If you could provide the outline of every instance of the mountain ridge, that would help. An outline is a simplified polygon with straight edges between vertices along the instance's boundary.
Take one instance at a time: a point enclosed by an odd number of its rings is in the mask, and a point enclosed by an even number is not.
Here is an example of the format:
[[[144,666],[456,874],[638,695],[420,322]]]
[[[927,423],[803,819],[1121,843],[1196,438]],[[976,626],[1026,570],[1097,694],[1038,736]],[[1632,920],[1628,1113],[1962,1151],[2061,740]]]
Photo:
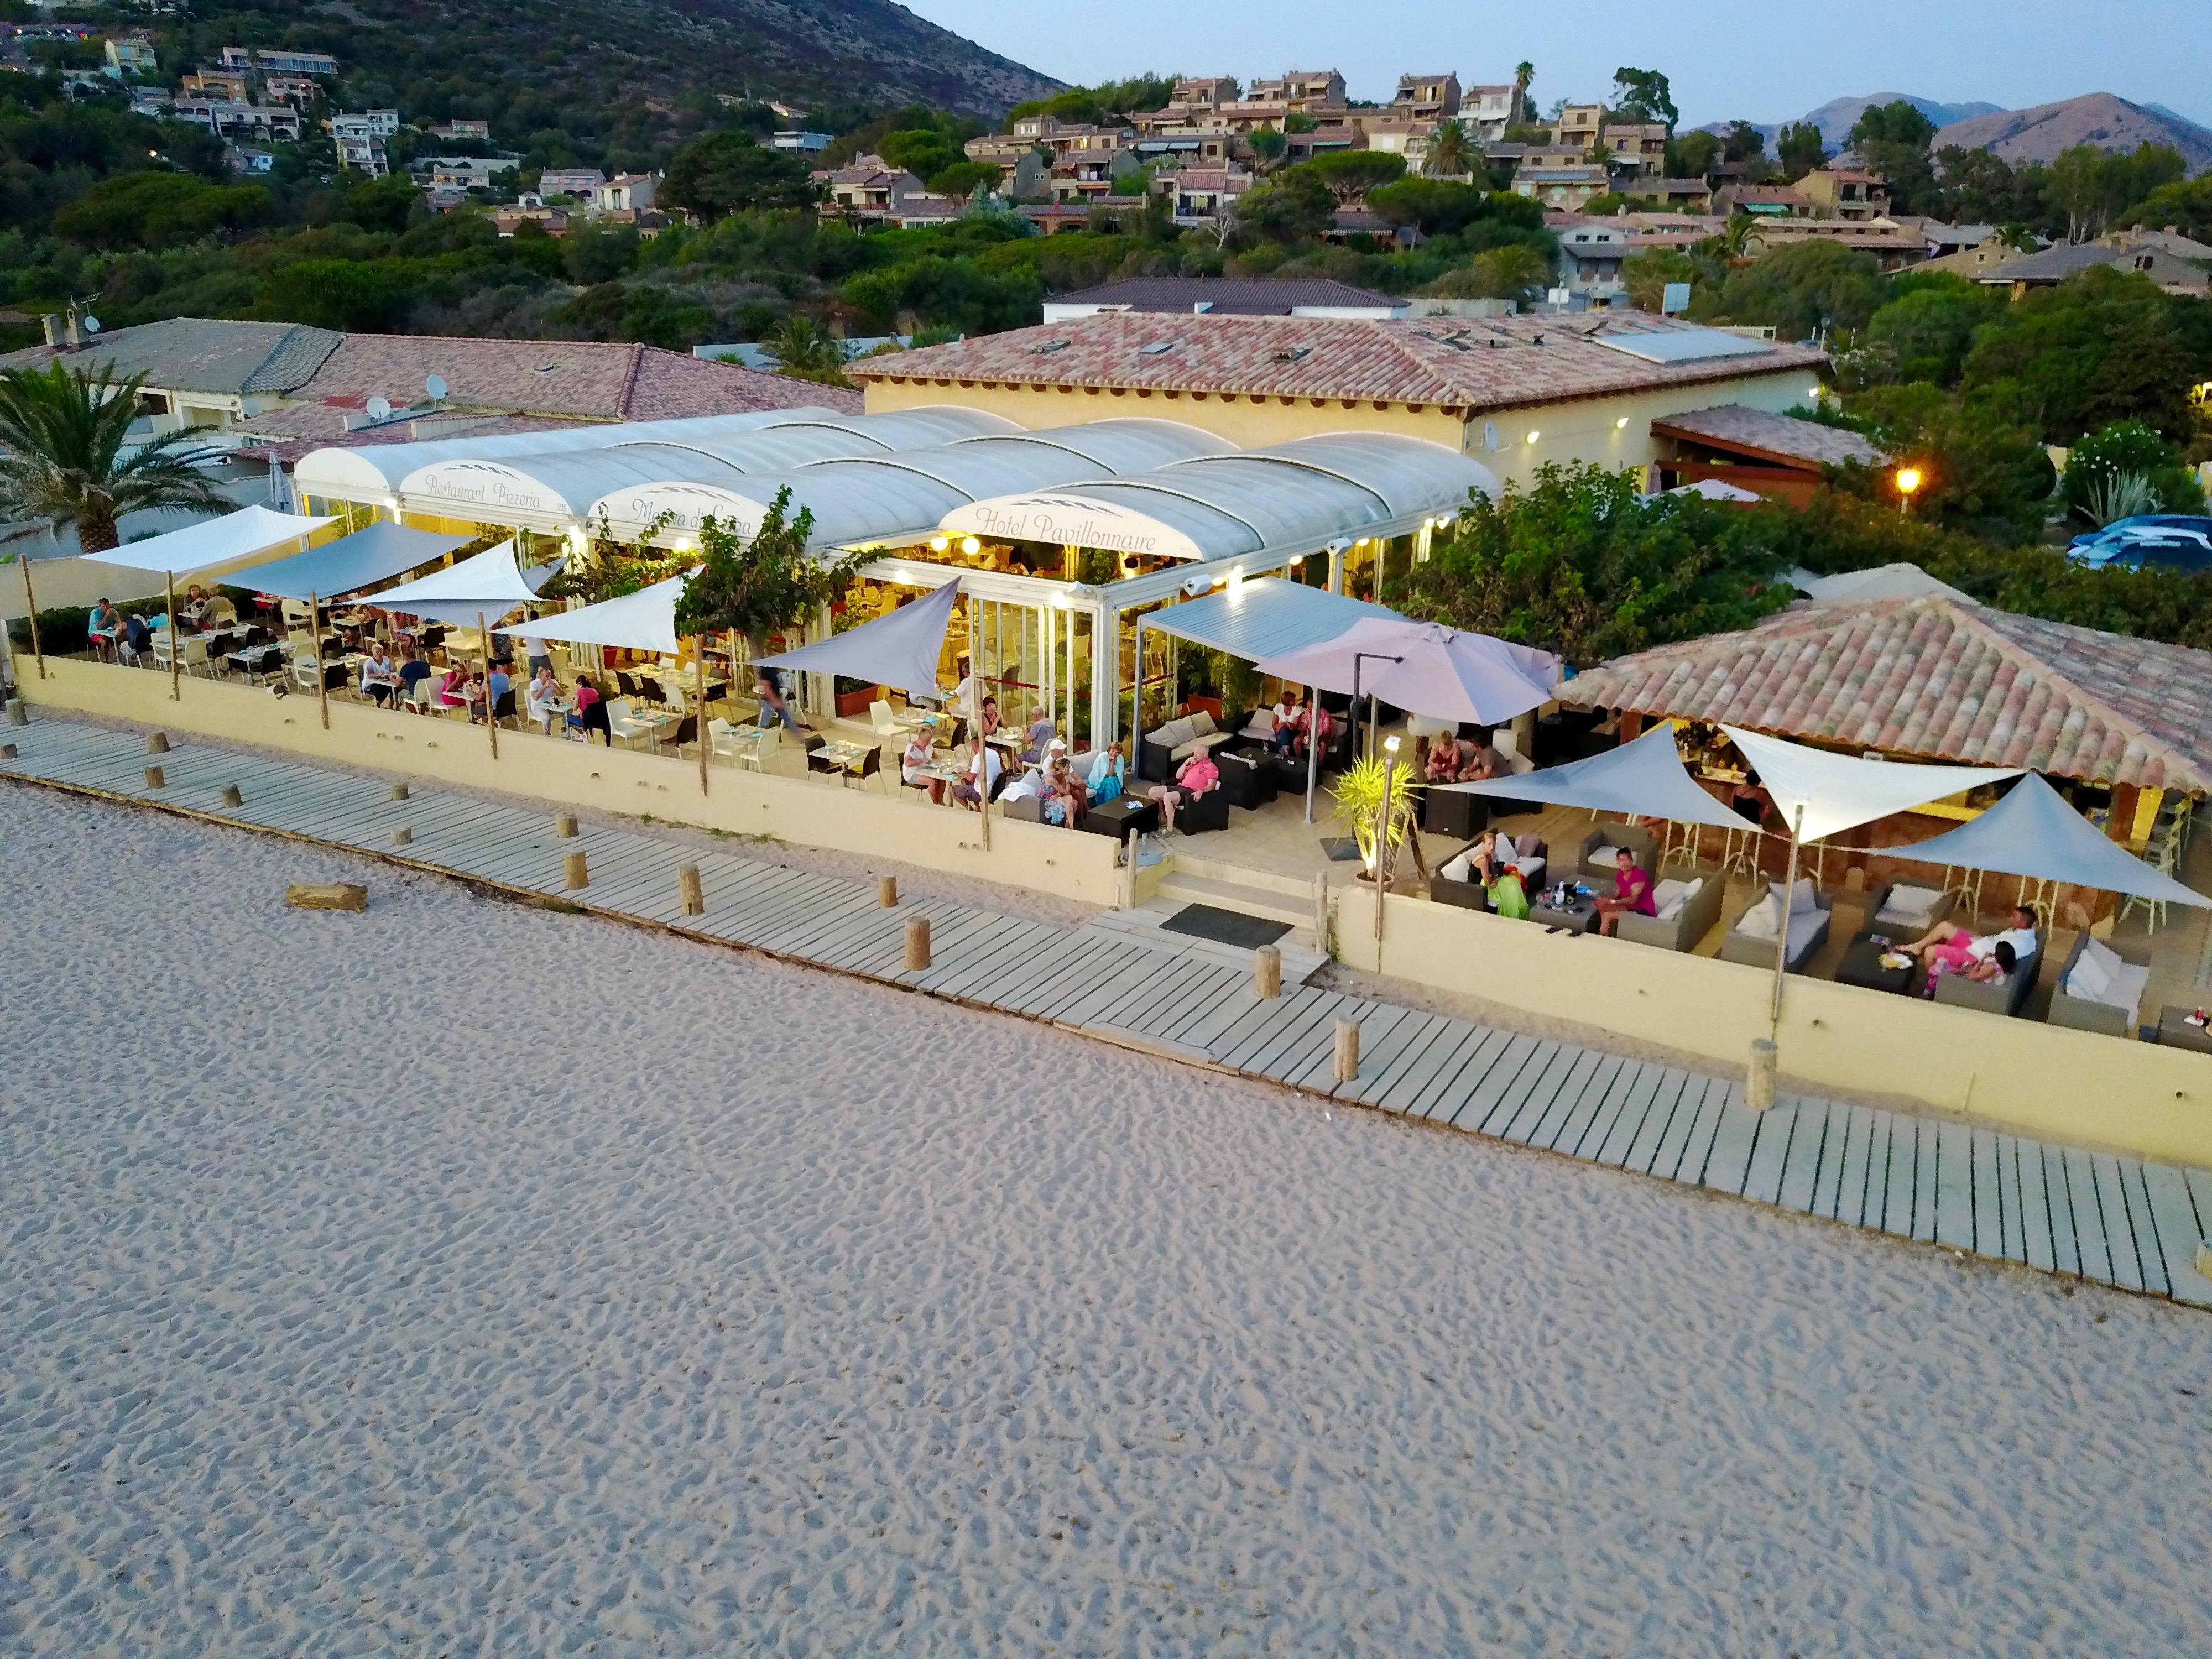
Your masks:
[[[1950,145],[1988,150],[2015,166],[2033,162],[2048,163],[2064,149],[2086,143],[2112,151],[2130,151],[2144,143],[2168,144],[2182,152],[2192,174],[2212,169],[2212,129],[2107,93],[2094,93],[2050,104],[1979,116],[1941,127],[1934,142],[1937,149]]]

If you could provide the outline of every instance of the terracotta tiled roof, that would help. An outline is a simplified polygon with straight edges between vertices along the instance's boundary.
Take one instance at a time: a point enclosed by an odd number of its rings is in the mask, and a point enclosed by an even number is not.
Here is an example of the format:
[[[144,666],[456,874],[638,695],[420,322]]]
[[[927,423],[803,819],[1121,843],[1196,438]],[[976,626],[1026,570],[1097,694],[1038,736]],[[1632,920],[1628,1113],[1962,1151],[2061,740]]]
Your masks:
[[[1878,467],[1885,459],[1880,447],[1858,433],[1794,416],[1758,410],[1738,404],[1729,404],[1667,416],[1653,421],[1653,429],[1671,435],[1684,435],[1724,448],[1756,453],[1763,457],[1820,466],[1842,465],[1852,462]]]
[[[1054,303],[1092,303],[1154,313],[1194,313],[1202,305],[1216,314],[1286,315],[1295,307],[1334,307],[1389,309],[1400,302],[1328,277],[1134,277],[1054,296]]]
[[[1812,606],[1784,612],[1753,629],[1698,639],[1616,659],[1574,677],[1560,689],[1564,702],[1730,723],[1765,732],[1964,763],[2021,767],[2078,780],[2204,793],[2212,788],[2212,653],[1927,599]]]
[[[302,325],[179,318],[115,330],[96,337],[77,352],[59,354],[78,367],[105,364],[118,380],[143,372],[149,387],[222,394],[286,393],[311,376],[344,337],[333,331]],[[0,355],[0,368],[45,368],[58,354],[43,344]]]
[[[1474,410],[1507,408],[1805,369],[1826,361],[1817,348],[1778,344],[1759,353],[1661,364],[1598,343],[1599,338],[1698,330],[1696,325],[1643,313],[1481,319],[1371,319],[1106,313],[1082,319],[1004,332],[856,363],[848,373],[867,380],[1141,388],[1385,402]]]

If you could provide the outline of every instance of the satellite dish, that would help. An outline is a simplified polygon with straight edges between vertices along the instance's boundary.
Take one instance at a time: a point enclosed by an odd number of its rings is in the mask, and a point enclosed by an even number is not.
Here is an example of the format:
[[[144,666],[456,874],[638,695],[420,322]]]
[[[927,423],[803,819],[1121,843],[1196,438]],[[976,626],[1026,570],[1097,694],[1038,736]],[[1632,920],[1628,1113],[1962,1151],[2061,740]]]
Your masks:
[[[390,416],[392,412],[392,406],[388,399],[381,396],[373,396],[366,403],[366,411],[372,419],[381,421]]]
[[[82,328],[88,334],[97,334],[100,330],[102,325],[97,316],[87,315],[82,320]]]
[[[434,401],[442,401],[447,396],[449,389],[447,381],[439,374],[432,374],[426,380],[425,389],[429,398]]]

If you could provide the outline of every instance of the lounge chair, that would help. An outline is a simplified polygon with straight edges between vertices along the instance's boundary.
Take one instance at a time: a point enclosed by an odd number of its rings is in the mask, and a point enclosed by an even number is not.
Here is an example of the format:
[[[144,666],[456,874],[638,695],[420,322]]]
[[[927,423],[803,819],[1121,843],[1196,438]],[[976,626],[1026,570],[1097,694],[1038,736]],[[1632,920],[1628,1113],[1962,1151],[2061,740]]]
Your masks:
[[[1963,974],[1946,973],[1937,976],[1934,1001],[2011,1017],[2019,1017],[2037,982],[2047,950],[2047,936],[2039,930],[2039,947],[2028,962],[2018,965],[2005,982],[1970,981]]]
[[[1659,913],[1652,917],[1633,913],[1621,915],[1615,928],[1618,938],[1684,953],[1692,952],[1720,919],[1726,883],[1719,872],[1679,880],[1659,881],[1653,892]]]
[[[1830,896],[1814,891],[1809,880],[1801,878],[1795,900],[1791,902],[1785,966],[1788,972],[1801,972],[1827,937],[1832,921]],[[1719,954],[1722,959],[1756,966],[1771,968],[1775,957],[1777,940],[1772,935],[1745,931],[1745,921],[1771,896],[1778,901],[1784,884],[1774,882],[1725,935]]]
[[[1429,893],[1432,901],[1482,911],[1491,909],[1487,890],[1472,869],[1470,854],[1463,853],[1448,860],[1432,874]],[[1541,885],[1548,859],[1548,846],[1531,832],[1515,838],[1514,845],[1521,860],[1523,884],[1532,897]]]
[[[1950,914],[1954,902],[1951,895],[1933,888],[1902,882],[1893,882],[1878,890],[1868,904],[1865,927],[1869,931],[1884,933],[1894,940],[1904,941],[1919,938]]]
[[[1658,865],[1658,839],[1654,831],[1641,824],[1627,822],[1607,822],[1594,825],[1579,843],[1574,870],[1581,877],[1611,882],[1618,877],[1617,851],[1625,848],[1636,854],[1636,863],[1656,876]]]
[[[1203,710],[1170,721],[1144,734],[1138,757],[1139,776],[1152,782],[1171,781],[1176,766],[1202,744],[1209,746],[1224,733],[1211,714]]]
[[[2046,1023],[2128,1038],[2136,1037],[2142,1023],[2142,1002],[2148,976],[2148,947],[2143,945],[2109,945],[2085,933],[2078,937],[2052,992]]]
[[[1221,787],[1233,805],[1252,811],[1275,799],[1278,794],[1278,780],[1272,752],[1263,749],[1231,751],[1217,748],[1212,754],[1221,777]]]

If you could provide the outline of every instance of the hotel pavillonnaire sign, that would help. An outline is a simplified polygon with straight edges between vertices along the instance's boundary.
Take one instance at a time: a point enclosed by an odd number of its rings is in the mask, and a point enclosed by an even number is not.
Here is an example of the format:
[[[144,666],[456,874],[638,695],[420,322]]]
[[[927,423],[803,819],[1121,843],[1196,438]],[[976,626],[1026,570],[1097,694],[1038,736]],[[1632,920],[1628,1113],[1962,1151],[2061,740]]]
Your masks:
[[[1093,548],[1158,557],[1198,560],[1209,556],[1188,534],[1167,524],[1121,506],[1085,495],[1039,493],[993,498],[956,509],[941,521],[944,531],[1004,540],[1017,540]]]

